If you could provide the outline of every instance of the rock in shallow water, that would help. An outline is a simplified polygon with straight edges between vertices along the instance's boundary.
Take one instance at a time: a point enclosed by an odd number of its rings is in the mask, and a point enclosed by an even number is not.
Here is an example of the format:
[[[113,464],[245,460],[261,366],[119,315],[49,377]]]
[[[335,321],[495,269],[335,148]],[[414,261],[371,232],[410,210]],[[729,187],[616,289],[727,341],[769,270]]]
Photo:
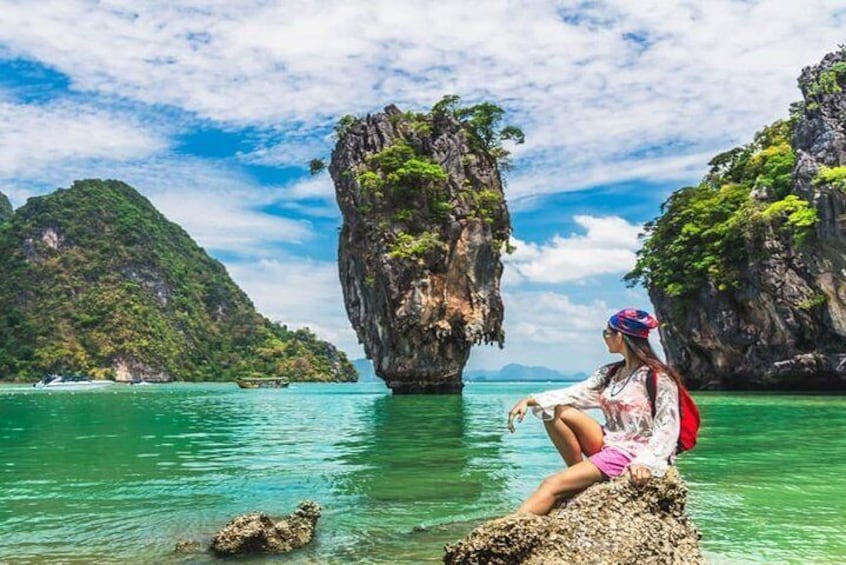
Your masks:
[[[704,563],[699,546],[699,533],[685,512],[687,489],[675,468],[671,468],[663,479],[654,479],[640,488],[634,487],[624,478],[597,484],[555,509],[547,516],[511,515],[485,523],[456,544],[446,546],[445,564],[509,565],[519,563],[530,565],[597,563],[678,563],[693,564]]]
[[[237,517],[228,523],[212,540],[211,550],[219,555],[253,554],[258,553],[284,553],[303,546],[312,541],[317,521],[321,514],[320,507],[316,502],[304,501],[299,504],[295,512],[276,522],[264,513],[252,513]]]

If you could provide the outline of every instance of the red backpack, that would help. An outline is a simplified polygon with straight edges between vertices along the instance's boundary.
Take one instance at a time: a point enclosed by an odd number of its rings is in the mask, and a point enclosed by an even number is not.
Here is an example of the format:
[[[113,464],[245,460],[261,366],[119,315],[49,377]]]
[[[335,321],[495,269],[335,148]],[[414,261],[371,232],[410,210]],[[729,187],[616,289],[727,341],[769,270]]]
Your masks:
[[[698,408],[684,385],[679,385],[680,432],[676,452],[680,453],[691,449],[696,445],[701,420]],[[653,419],[656,411],[655,403],[657,384],[657,374],[650,368],[645,383],[651,406]],[[615,363],[610,367],[609,380],[623,364],[624,363]]]
[[[700,426],[701,420],[698,408],[684,385],[678,385],[679,394],[680,432],[677,447],[677,454],[691,449],[695,446]],[[657,375],[654,371],[650,369],[646,381],[646,388],[651,404],[653,418],[655,414],[655,402],[657,383]]]

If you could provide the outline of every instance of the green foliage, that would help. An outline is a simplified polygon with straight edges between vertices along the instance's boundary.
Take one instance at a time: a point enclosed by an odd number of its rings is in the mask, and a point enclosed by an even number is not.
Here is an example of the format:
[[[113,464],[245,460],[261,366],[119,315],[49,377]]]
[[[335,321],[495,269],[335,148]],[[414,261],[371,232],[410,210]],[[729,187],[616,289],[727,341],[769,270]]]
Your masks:
[[[343,138],[347,133],[350,128],[360,120],[355,116],[350,114],[346,114],[340,118],[334,127],[335,134],[338,139]]]
[[[709,164],[712,168],[701,184],[675,191],[662,206],[663,215],[645,226],[644,243],[638,254],[636,267],[624,277],[630,286],[639,283],[653,285],[671,296],[689,295],[709,283],[721,291],[737,287],[743,272],[749,264],[749,243],[768,225],[779,226],[792,236],[797,245],[803,245],[812,233],[818,214],[807,202],[790,193],[795,155],[789,143],[792,121],[780,121],[758,133],[753,143],[718,155]],[[768,205],[750,197],[753,189],[767,188],[773,199]]]
[[[441,241],[438,234],[432,231],[426,231],[417,235],[403,232],[397,234],[396,239],[390,247],[389,256],[392,258],[406,260],[415,260],[421,258],[423,255],[441,245]]]
[[[5,274],[0,289],[0,378],[38,379],[46,372],[77,372],[100,376],[114,376],[112,368],[121,361],[144,365],[183,380],[228,380],[254,371],[269,376],[285,375],[295,380],[354,380],[354,370],[344,356],[306,330],[293,332],[258,315],[246,295],[231,281],[223,265],[209,257],[180,227],[166,220],[136,191],[120,181],[85,180],[47,196],[30,199],[0,231],[0,270]],[[304,371],[294,376],[290,371],[294,365]]]
[[[834,186],[842,190],[846,190],[846,166],[828,167],[822,166],[813,179],[813,183],[817,185],[826,184]]]
[[[369,166],[379,168],[384,175],[394,173],[405,165],[409,160],[415,159],[416,155],[415,151],[408,143],[403,140],[399,140],[378,153],[368,156],[367,161]]]
[[[501,193],[474,186],[471,172],[456,196],[449,185],[450,179],[443,167],[422,151],[429,139],[442,134],[434,128],[460,128],[472,151],[462,156],[462,164],[468,168],[481,159],[483,165],[489,165],[491,159],[502,167],[507,166],[507,152],[502,146],[503,141],[524,142],[523,132],[514,126],[499,127],[504,110],[488,102],[465,108],[458,107],[459,96],[446,96],[427,113],[408,112],[390,114],[389,120],[399,134],[399,138],[376,154],[370,155],[349,174],[354,174],[360,189],[354,202],[358,213],[376,216],[367,229],[372,232],[363,236],[379,241],[390,258],[418,261],[441,245],[441,235],[446,228],[446,221],[457,209],[471,218],[479,218],[492,226],[493,237],[498,239],[500,247],[507,239],[509,230]],[[390,222],[402,222],[400,228]]]
[[[827,302],[827,297],[821,293],[817,293],[807,299],[803,300],[796,304],[796,307],[802,310],[809,311],[819,307],[824,306]]]
[[[816,209],[812,208],[808,202],[795,195],[788,195],[784,199],[772,203],[760,212],[759,217],[771,223],[775,221],[784,221],[784,227],[793,234],[797,245],[803,245],[812,232],[811,228],[815,226],[819,219]]]
[[[453,95],[446,95],[432,107],[431,112],[434,115],[442,115],[446,114],[455,115],[460,100],[460,96],[452,94]]]
[[[309,163],[309,171],[312,176],[317,174],[323,171],[326,167],[324,160],[318,158],[314,158]]]
[[[385,185],[385,181],[380,174],[374,171],[367,170],[357,176],[357,180],[364,194],[370,196],[383,197],[382,191]]]
[[[510,125],[499,127],[505,112],[501,107],[489,102],[483,102],[472,106],[464,107],[459,107],[460,97],[456,95],[446,95],[437,103],[433,107],[431,111],[432,115],[445,114],[451,115],[457,119],[467,131],[470,142],[474,149],[482,151],[486,153],[505,169],[511,168],[508,159],[510,153],[503,147],[502,142],[508,140],[520,145],[525,142],[525,136],[522,130],[516,126]]]
[[[807,85],[806,92],[807,97],[812,98],[818,98],[822,95],[828,95],[842,92],[842,85],[846,80],[846,62],[840,61],[832,65],[831,69],[820,72],[816,80]]]
[[[397,211],[394,215],[395,220],[399,221],[408,222],[414,219],[415,215],[414,211],[410,209],[402,209]]]
[[[418,135],[425,136],[432,133],[432,120],[431,116],[424,113],[416,112],[405,112],[405,113],[391,116],[390,120],[395,126],[401,122],[405,123],[412,131]]]
[[[358,174],[357,179],[362,190],[362,198],[367,200],[368,211],[373,210],[373,205],[392,208],[417,200],[425,205],[420,211],[427,210],[435,217],[442,218],[451,208],[451,204],[444,200],[445,186],[448,176],[441,166],[427,157],[420,155],[404,140],[400,139],[390,146],[367,158],[368,169]],[[412,219],[409,208],[404,207],[404,220],[408,221]]]
[[[471,193],[475,201],[475,206],[479,216],[486,220],[493,220],[494,216],[501,210],[503,198],[501,194],[495,191],[485,189]]]

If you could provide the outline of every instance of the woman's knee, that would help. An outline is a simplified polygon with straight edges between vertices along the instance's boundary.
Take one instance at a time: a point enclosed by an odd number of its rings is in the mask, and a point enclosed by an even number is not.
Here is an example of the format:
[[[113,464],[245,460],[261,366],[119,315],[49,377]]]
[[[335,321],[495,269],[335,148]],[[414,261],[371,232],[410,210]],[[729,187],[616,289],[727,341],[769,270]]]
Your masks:
[[[569,405],[556,406],[555,414],[555,418],[559,420],[568,426],[572,427],[574,424],[578,424],[585,416],[580,410]]]
[[[554,410],[554,420],[560,420],[565,423],[567,423],[567,420],[573,412],[578,412],[578,410],[570,405],[557,405]]]

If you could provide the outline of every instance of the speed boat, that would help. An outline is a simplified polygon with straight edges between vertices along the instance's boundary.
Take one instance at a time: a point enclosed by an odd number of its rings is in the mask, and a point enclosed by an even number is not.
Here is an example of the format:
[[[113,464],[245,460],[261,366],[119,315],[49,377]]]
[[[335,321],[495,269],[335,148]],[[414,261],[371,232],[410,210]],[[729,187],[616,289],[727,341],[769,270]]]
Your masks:
[[[70,376],[52,374],[44,377],[40,382],[33,384],[34,388],[41,390],[85,390],[101,388],[106,386],[113,385],[115,381],[105,380],[92,380],[85,376],[74,375]]]

